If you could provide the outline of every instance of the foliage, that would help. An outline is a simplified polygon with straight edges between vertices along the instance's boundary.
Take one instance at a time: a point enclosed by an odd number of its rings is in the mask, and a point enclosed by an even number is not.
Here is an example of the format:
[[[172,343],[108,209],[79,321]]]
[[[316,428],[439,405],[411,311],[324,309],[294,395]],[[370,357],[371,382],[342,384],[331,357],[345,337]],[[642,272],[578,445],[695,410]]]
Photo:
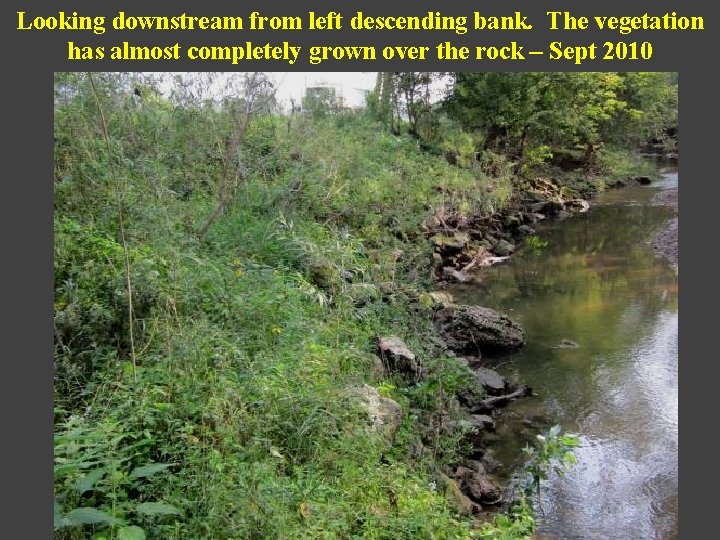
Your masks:
[[[183,514],[176,506],[160,501],[146,500],[153,497],[153,481],[156,476],[166,476],[175,463],[149,463],[142,465],[133,465],[147,458],[147,450],[152,444],[150,433],[139,434],[123,429],[123,424],[115,419],[91,426],[80,417],[71,416],[62,424],[62,428],[55,438],[55,481],[56,485],[55,520],[56,538],[74,538],[74,532],[91,529],[98,534],[94,537],[146,538],[145,527],[158,520],[157,516],[175,516]]]
[[[672,125],[677,115],[677,84],[666,74],[641,73],[456,73],[454,88],[445,103],[448,112],[460,121],[466,129],[486,133],[485,147],[499,149],[523,157],[527,148],[544,144],[552,147],[572,147],[579,145],[587,149],[589,158],[601,142],[641,142],[657,136]]]
[[[534,494],[539,495],[540,486],[542,481],[547,479],[550,471],[560,475],[577,462],[573,451],[579,444],[577,435],[561,432],[561,427],[556,425],[551,428],[547,433],[537,435],[537,440],[534,446],[527,445],[524,449],[527,459],[520,473],[520,484],[523,491],[518,499],[507,512],[496,515],[492,522],[484,524],[481,529],[479,538],[486,540],[526,540],[532,537],[535,527],[531,502],[528,497]]]
[[[454,513],[444,496],[432,487],[432,471],[457,461],[462,450],[460,438],[437,435],[430,456],[412,457],[406,449],[419,441],[420,421],[438,412],[457,412],[456,394],[474,383],[465,367],[437,352],[427,306],[417,299],[430,283],[431,248],[418,229],[430,212],[451,208],[466,215],[490,215],[503,209],[516,194],[515,160],[519,151],[531,166],[546,166],[555,145],[593,142],[605,138],[620,115],[628,123],[647,120],[629,113],[658,96],[660,79],[598,74],[504,74],[455,74],[455,92],[442,108],[433,102],[429,89],[439,74],[381,74],[365,115],[320,107],[317,114],[277,115],[273,87],[266,78],[229,74],[94,74],[97,101],[87,75],[79,73],[55,74],[55,250],[55,463],[56,539],[364,538],[516,538],[533,524],[530,510],[520,508],[481,530]],[[423,362],[428,375],[416,384],[375,373],[376,336],[400,335]],[[374,430],[350,389],[371,381],[406,411],[393,443]],[[536,476],[566,442],[556,433],[535,453]],[[137,380],[131,376],[128,333],[132,325],[137,356]],[[124,273],[125,243],[132,291],[132,324]],[[583,90],[570,107],[560,110],[556,100]],[[609,170],[603,156],[612,157],[610,145],[597,151],[597,166]],[[665,108],[652,112],[654,126],[665,125]],[[107,118],[107,147],[99,109]],[[124,209],[124,236],[121,232],[118,209]],[[611,102],[619,88],[624,106]],[[411,135],[399,135],[402,122]]]
[[[337,111],[341,108],[341,102],[337,95],[334,87],[327,86],[318,86],[316,87],[308,87],[302,99],[302,109],[316,119]]]
[[[378,74],[375,88],[368,98],[368,109],[370,116],[382,122],[392,133],[399,134],[402,119],[406,120],[408,133],[421,140],[424,144],[432,146],[438,142],[438,132],[440,118],[434,105],[437,100],[437,83],[447,77],[447,73],[421,72],[386,72]]]
[[[525,487],[527,491],[533,490],[539,494],[541,482],[549,477],[547,473],[551,470],[557,474],[562,475],[567,469],[576,464],[576,460],[573,450],[580,443],[578,438],[575,434],[561,433],[561,426],[555,425],[545,434],[537,435],[537,444],[533,447],[528,445],[523,449],[527,456],[527,461],[524,467],[524,473],[527,478]]]
[[[543,239],[537,235],[530,235],[524,238],[524,244],[534,252],[538,252],[541,251],[548,246],[549,243],[548,240]]]
[[[484,179],[419,152],[413,141],[378,132],[374,123],[362,117],[320,119],[236,114],[243,101],[210,100],[197,84],[175,85],[173,101],[152,90],[154,81],[128,75],[98,74],[95,81],[108,124],[112,160],[121,183],[130,261],[138,359],[137,383],[130,377],[122,249],[110,165],[90,87],[84,74],[58,74],[56,124],[55,310],[56,422],[55,472],[56,538],[366,538],[468,537],[469,526],[452,513],[443,495],[429,489],[432,462],[419,467],[370,428],[363,408],[348,401],[348,389],[370,378],[375,336],[388,332],[404,335],[420,355],[432,349],[417,335],[416,305],[400,284],[425,279],[426,248],[402,237],[413,232],[431,204],[440,206],[450,198],[434,189],[439,183],[453,190],[452,200],[484,204],[472,192]],[[231,194],[202,239],[197,234],[226,194]],[[382,391],[409,406],[408,397],[388,380]],[[417,439],[409,416],[397,440]],[[239,119],[246,124],[232,152],[227,152]],[[397,210],[398,196],[411,202]],[[142,82],[140,97],[133,89]]]
[[[598,154],[597,160],[595,165],[597,173],[601,175],[604,181],[609,184],[619,180],[626,180],[631,177],[636,176],[647,176],[652,177],[657,174],[657,169],[652,163],[634,153],[629,152],[625,149],[609,146],[602,149]]]
[[[552,159],[553,155],[551,148],[547,145],[540,145],[525,152],[522,168],[520,172],[526,172],[531,169],[535,168],[549,160]]]

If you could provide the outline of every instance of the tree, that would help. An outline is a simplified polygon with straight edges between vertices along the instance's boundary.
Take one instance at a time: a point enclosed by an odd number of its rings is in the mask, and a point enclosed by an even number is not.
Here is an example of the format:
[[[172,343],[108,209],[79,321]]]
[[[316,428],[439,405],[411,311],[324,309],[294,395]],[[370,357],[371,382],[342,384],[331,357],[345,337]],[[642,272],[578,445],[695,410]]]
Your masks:
[[[331,112],[337,112],[341,107],[341,102],[334,87],[328,86],[307,87],[305,93],[302,99],[302,109],[310,114],[315,118],[320,118]]]
[[[640,138],[645,137],[662,123],[659,119],[668,117],[669,105],[664,105],[655,113],[647,114],[641,111],[654,110],[650,102],[668,103],[668,96],[674,93],[660,74],[574,73],[455,73],[453,89],[444,104],[445,109],[467,129],[484,135],[484,147],[506,152],[521,161],[528,148],[540,145],[549,145],[556,148],[583,148],[586,159],[590,159],[601,141],[627,141],[632,133],[643,133]],[[644,124],[637,122],[642,118],[646,119]]]
[[[427,131],[428,127],[434,124],[433,97],[433,86],[444,73],[424,72],[385,72],[378,74],[375,90],[370,97],[370,109],[372,114],[386,125],[394,133],[399,133],[400,127],[400,119],[404,116],[408,123],[408,132],[415,137],[424,138],[420,131]]]
[[[388,72],[378,72],[375,87],[368,97],[368,110],[371,115],[382,123],[390,132],[395,132],[394,120],[395,116],[395,91],[393,74]]]
[[[198,233],[201,238],[205,236],[209,228],[230,202],[237,189],[244,179],[242,148],[242,144],[251,121],[260,114],[266,114],[270,113],[275,103],[275,86],[264,73],[252,72],[243,74],[241,95],[226,98],[223,104],[231,124],[230,129],[221,148],[221,158],[223,162],[223,172],[219,180],[217,204],[212,212],[206,219]]]

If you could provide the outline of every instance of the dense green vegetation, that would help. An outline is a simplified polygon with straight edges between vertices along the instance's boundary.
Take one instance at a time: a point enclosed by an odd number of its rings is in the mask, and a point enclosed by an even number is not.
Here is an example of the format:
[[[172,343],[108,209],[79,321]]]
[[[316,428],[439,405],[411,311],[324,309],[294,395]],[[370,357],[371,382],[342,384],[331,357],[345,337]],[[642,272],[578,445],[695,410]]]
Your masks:
[[[490,215],[503,209],[522,191],[524,181],[540,174],[584,193],[601,188],[605,179],[637,174],[637,161],[616,145],[669,142],[674,134],[673,78],[664,74],[457,74],[453,93],[437,104],[421,89],[434,81],[435,74],[381,74],[366,111],[340,112],[330,99],[307,100],[305,113],[278,114],[271,83],[261,74],[225,78],[225,88],[208,91],[209,76],[179,76],[169,97],[150,77],[124,74],[57,74],[55,89],[55,462],[56,538],[178,539],[327,538],[523,538],[533,529],[528,505],[483,528],[459,514],[433,479],[433,472],[458,461],[464,449],[461,438],[433,428],[433,419],[460,416],[455,393],[473,383],[468,371],[436,347],[424,292],[431,289],[431,248],[418,227],[432,210],[451,206],[464,214]],[[375,354],[377,335],[400,335],[427,365],[427,376],[418,382],[383,374]],[[393,441],[374,429],[352,391],[367,382],[403,406],[403,421]],[[554,432],[536,452],[549,462],[548,440],[564,453],[573,444]],[[531,464],[535,480],[542,475],[538,460]]]

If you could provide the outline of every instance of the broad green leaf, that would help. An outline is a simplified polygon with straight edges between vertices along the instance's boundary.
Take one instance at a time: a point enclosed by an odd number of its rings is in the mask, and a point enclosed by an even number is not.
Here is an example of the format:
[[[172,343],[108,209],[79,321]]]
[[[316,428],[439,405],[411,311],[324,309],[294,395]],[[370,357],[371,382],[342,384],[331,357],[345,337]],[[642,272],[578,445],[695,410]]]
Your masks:
[[[575,455],[570,451],[569,451],[564,454],[564,460],[568,463],[574,465],[578,462]]]
[[[146,540],[146,535],[143,529],[137,526],[127,526],[119,529],[117,536],[117,540]]]
[[[54,474],[55,478],[60,478],[77,472],[81,469],[96,466],[101,463],[98,461],[73,462],[65,464],[61,464],[58,459],[56,464],[54,468]]]
[[[130,473],[130,477],[135,478],[142,478],[147,477],[156,473],[164,470],[176,464],[172,463],[152,463],[143,466],[137,467]]]
[[[575,435],[566,434],[560,439],[563,445],[570,447],[577,447],[579,444],[579,440],[577,436]]]
[[[58,528],[62,526],[62,507],[59,502],[56,499],[54,502],[54,528]]]
[[[103,477],[106,472],[106,469],[97,469],[90,472],[81,478],[78,479],[75,484],[75,487],[79,494],[81,495],[86,492],[92,490],[95,484],[99,479]]]
[[[67,476],[77,471],[80,469],[79,465],[75,463],[70,464],[56,465],[54,468],[54,477],[57,479]]]
[[[74,526],[90,524],[106,524],[111,525],[120,523],[120,520],[98,509],[90,507],[84,507],[82,508],[77,508],[69,512],[65,515],[65,519],[69,522],[70,526]]]
[[[137,511],[145,515],[179,515],[180,511],[176,507],[166,503],[158,502],[139,503],[136,507]]]

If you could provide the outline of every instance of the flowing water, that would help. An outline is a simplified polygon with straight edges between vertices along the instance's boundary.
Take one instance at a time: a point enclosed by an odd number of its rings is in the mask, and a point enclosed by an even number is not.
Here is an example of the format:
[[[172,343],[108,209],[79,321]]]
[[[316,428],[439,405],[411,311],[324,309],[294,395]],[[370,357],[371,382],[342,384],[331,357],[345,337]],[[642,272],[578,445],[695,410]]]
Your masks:
[[[663,179],[650,187],[634,187],[611,191],[596,198],[590,211],[563,221],[548,222],[540,229],[534,245],[525,245],[509,263],[485,270],[481,284],[457,286],[451,290],[458,302],[483,305],[506,313],[526,328],[528,346],[509,356],[489,362],[508,378],[530,385],[538,396],[517,401],[508,407],[494,446],[495,456],[508,465],[520,465],[522,458],[521,447],[539,431],[554,423],[580,435],[577,466],[563,477],[553,477],[547,482],[537,512],[540,539],[669,540],[677,539],[678,481],[678,279],[676,271],[656,256],[646,241],[667,222],[670,210],[648,204],[658,190],[677,186],[677,169],[664,170]]]

